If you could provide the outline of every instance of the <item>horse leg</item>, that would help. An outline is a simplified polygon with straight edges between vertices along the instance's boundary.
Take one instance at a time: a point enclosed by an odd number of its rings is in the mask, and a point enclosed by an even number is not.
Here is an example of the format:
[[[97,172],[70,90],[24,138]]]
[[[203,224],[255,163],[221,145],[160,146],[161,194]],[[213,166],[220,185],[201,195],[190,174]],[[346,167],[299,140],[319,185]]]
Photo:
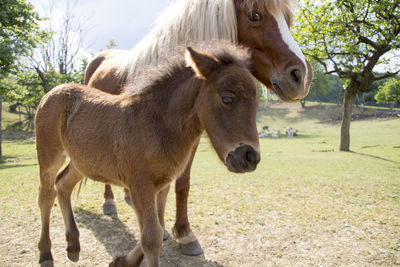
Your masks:
[[[71,205],[71,195],[74,187],[84,176],[78,171],[76,169],[71,162],[70,162],[66,168],[58,175],[56,183],[58,201],[62,212],[65,227],[67,244],[67,253],[68,257],[71,261],[76,262],[79,260],[80,247],[79,238],[79,231],[76,225]]]
[[[170,186],[168,184],[168,186],[158,193],[157,200],[157,204],[158,214],[161,226],[164,228],[163,241],[167,240],[169,238],[169,234],[165,229],[164,215],[165,209],[166,200],[167,198]],[[124,190],[125,196],[125,200],[127,204],[133,207],[133,205],[131,201],[130,194],[129,190],[125,188]]]
[[[131,201],[130,194],[129,190],[125,188],[124,187],[124,192],[125,196],[124,198],[126,203],[130,206],[133,207],[133,205]]]
[[[49,229],[51,210],[53,206],[56,195],[55,184],[57,173],[59,169],[65,160],[65,156],[62,150],[55,148],[46,150],[42,150],[42,146],[38,146],[38,157],[40,173],[40,181],[38,203],[41,214],[41,233],[38,245],[40,256],[39,262],[42,267],[46,266],[47,267],[53,266],[53,257],[51,251],[51,243]]]
[[[169,191],[170,186],[169,185],[163,189],[158,193],[157,198],[157,207],[158,215],[160,223],[164,230],[163,239],[163,241],[167,240],[169,238],[169,234],[168,233],[165,229],[165,222],[164,218],[165,208],[167,198]]]
[[[157,193],[152,183],[146,182],[139,185],[136,182],[135,187],[130,187],[131,199],[137,214],[141,233],[140,241],[134,249],[125,256],[119,257],[110,264],[111,267],[128,266],[139,266],[144,256],[148,267],[159,267],[159,258],[162,245],[163,229],[159,221],[156,198]]]
[[[182,174],[176,181],[175,187],[176,197],[176,221],[173,229],[173,233],[178,242],[181,253],[185,255],[194,256],[203,254],[203,251],[196,237],[192,231],[190,225],[188,218],[187,211],[188,197],[190,186],[190,172],[194,156],[197,146],[193,150],[184,172]]]
[[[113,215],[117,214],[117,210],[116,205],[114,201],[114,195],[111,188],[111,185],[107,184],[105,186],[104,198],[105,200],[103,204],[103,213],[106,215]]]

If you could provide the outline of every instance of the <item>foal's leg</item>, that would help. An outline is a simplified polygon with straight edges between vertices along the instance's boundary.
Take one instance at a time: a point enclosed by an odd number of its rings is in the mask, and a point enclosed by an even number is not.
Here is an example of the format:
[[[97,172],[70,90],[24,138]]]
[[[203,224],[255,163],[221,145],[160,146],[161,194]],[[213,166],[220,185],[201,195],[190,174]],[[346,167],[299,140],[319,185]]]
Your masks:
[[[148,267],[159,267],[159,257],[162,245],[163,229],[160,224],[157,212],[158,212],[157,208],[156,197],[157,193],[152,183],[148,181],[144,181],[141,183],[136,183],[134,188],[130,187],[131,199],[137,214],[141,233],[140,241],[134,249],[125,256],[120,257],[115,260],[109,265],[113,267],[120,266],[139,266],[143,258],[143,254],[145,256]]]
[[[55,184],[57,173],[59,169],[65,160],[65,156],[62,150],[53,147],[53,149],[43,150],[42,146],[38,146],[38,157],[40,173],[40,181],[38,202],[41,214],[41,225],[42,223],[40,240],[38,244],[40,255],[39,263],[43,266],[53,266],[53,257],[51,251],[51,243],[49,231],[50,218],[51,210],[53,206],[56,195]]]
[[[158,214],[161,226],[164,228],[163,241],[167,240],[169,237],[168,231],[165,230],[165,225],[164,216],[166,200],[167,198],[170,186],[168,184],[168,186],[158,193],[157,200],[157,206]],[[126,203],[133,207],[133,205],[131,201],[130,194],[129,190],[125,188],[124,190]]]
[[[117,214],[117,210],[116,205],[114,201],[114,195],[112,191],[111,186],[108,184],[105,185],[104,200],[105,198],[103,205],[103,213],[106,215],[112,215]]]
[[[176,181],[175,187],[176,195],[176,221],[173,229],[173,233],[178,242],[181,253],[186,255],[193,256],[199,255],[203,253],[203,251],[196,237],[192,231],[190,225],[188,218],[187,212],[188,198],[190,186],[190,172],[197,145],[192,152],[189,160],[186,166],[185,170],[181,175]]]
[[[70,162],[68,166],[58,175],[56,183],[58,201],[62,212],[66,234],[67,246],[67,253],[70,260],[75,262],[79,260],[80,245],[79,240],[79,231],[76,225],[71,205],[71,194],[75,185],[84,177],[80,172],[76,170],[71,162]]]
[[[167,240],[169,238],[169,234],[168,233],[165,229],[165,222],[164,218],[165,208],[167,198],[169,191],[170,185],[169,185],[166,187],[158,193],[157,198],[157,207],[158,215],[160,223],[164,230],[163,239],[163,241]]]

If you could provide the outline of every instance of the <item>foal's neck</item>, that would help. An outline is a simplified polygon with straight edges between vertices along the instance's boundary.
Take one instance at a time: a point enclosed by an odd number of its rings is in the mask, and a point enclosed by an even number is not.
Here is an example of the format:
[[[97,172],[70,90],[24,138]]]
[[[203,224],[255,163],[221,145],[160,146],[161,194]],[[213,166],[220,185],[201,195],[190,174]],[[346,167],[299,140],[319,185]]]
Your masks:
[[[173,69],[172,73],[163,75],[156,80],[150,81],[139,81],[139,84],[144,84],[144,86],[136,85],[141,88],[136,90],[136,94],[134,88],[128,88],[127,94],[131,94],[132,100],[134,105],[139,104],[140,113],[150,117],[154,124],[160,132],[164,133],[164,138],[171,139],[167,141],[175,144],[178,142],[183,146],[191,144],[200,137],[203,130],[196,111],[196,104],[201,87],[204,86],[204,81],[196,77],[191,68],[182,66]],[[139,97],[139,101],[135,100]]]
[[[194,135],[201,135],[202,129],[196,110],[196,103],[198,100],[200,90],[204,85],[204,81],[196,77],[190,68],[184,68],[177,77],[172,76],[166,84],[169,88],[168,95],[161,94],[156,96],[163,98],[160,100],[165,102],[163,108],[164,110],[165,122],[171,127],[189,136]]]

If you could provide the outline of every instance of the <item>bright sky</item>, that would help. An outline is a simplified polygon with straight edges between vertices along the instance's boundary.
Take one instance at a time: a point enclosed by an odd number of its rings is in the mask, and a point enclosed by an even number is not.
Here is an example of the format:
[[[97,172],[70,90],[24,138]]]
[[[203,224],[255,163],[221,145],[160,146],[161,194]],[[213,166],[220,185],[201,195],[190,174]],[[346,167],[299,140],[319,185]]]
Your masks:
[[[50,1],[55,4],[54,12],[60,19],[65,9],[65,2],[76,3],[74,13],[79,22],[86,30],[87,35],[84,38],[84,48],[86,54],[87,52],[96,54],[108,44],[111,38],[119,45],[115,48],[122,49],[130,49],[151,30],[153,23],[166,8],[177,0],[79,0],[28,0],[35,6],[41,16],[45,17],[48,16],[48,8]],[[396,69],[394,64],[399,64],[399,58],[391,59],[390,70]],[[388,70],[384,65],[375,70],[383,72]],[[392,54],[385,57],[393,58]]]
[[[76,4],[74,13],[80,24],[86,28],[86,32],[84,49],[89,52],[96,53],[107,45],[111,38],[117,43],[119,49],[130,49],[142,38],[150,31],[151,27],[155,20],[162,12],[167,7],[175,0],[147,0],[143,1],[133,0],[71,0],[69,1]],[[50,0],[29,0],[36,8],[41,16],[48,16],[47,12]],[[54,12],[58,17],[62,16],[64,8],[63,3],[69,0],[53,0],[55,4]]]

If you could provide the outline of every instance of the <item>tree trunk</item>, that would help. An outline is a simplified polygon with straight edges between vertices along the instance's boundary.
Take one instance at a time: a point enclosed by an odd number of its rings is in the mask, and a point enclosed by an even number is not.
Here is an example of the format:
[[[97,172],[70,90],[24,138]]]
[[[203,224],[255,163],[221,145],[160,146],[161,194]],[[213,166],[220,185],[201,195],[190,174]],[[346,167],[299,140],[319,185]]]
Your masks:
[[[2,122],[1,124],[2,120],[2,101],[0,98],[0,162],[2,162]]]
[[[300,100],[301,106],[303,108],[305,108],[306,104],[306,100],[304,98]]]
[[[9,110],[11,112],[17,112],[17,107],[21,104],[18,102],[12,105],[10,105]]]
[[[353,101],[355,97],[355,94],[351,93],[350,86],[346,89],[344,96],[343,104],[342,117],[341,129],[340,144],[340,151],[350,151],[350,126],[352,111],[352,107]]]
[[[36,71],[38,75],[42,82],[42,86],[44,90],[45,93],[49,92],[51,88],[50,87],[48,79],[46,78],[44,74],[39,68],[35,68]]]

